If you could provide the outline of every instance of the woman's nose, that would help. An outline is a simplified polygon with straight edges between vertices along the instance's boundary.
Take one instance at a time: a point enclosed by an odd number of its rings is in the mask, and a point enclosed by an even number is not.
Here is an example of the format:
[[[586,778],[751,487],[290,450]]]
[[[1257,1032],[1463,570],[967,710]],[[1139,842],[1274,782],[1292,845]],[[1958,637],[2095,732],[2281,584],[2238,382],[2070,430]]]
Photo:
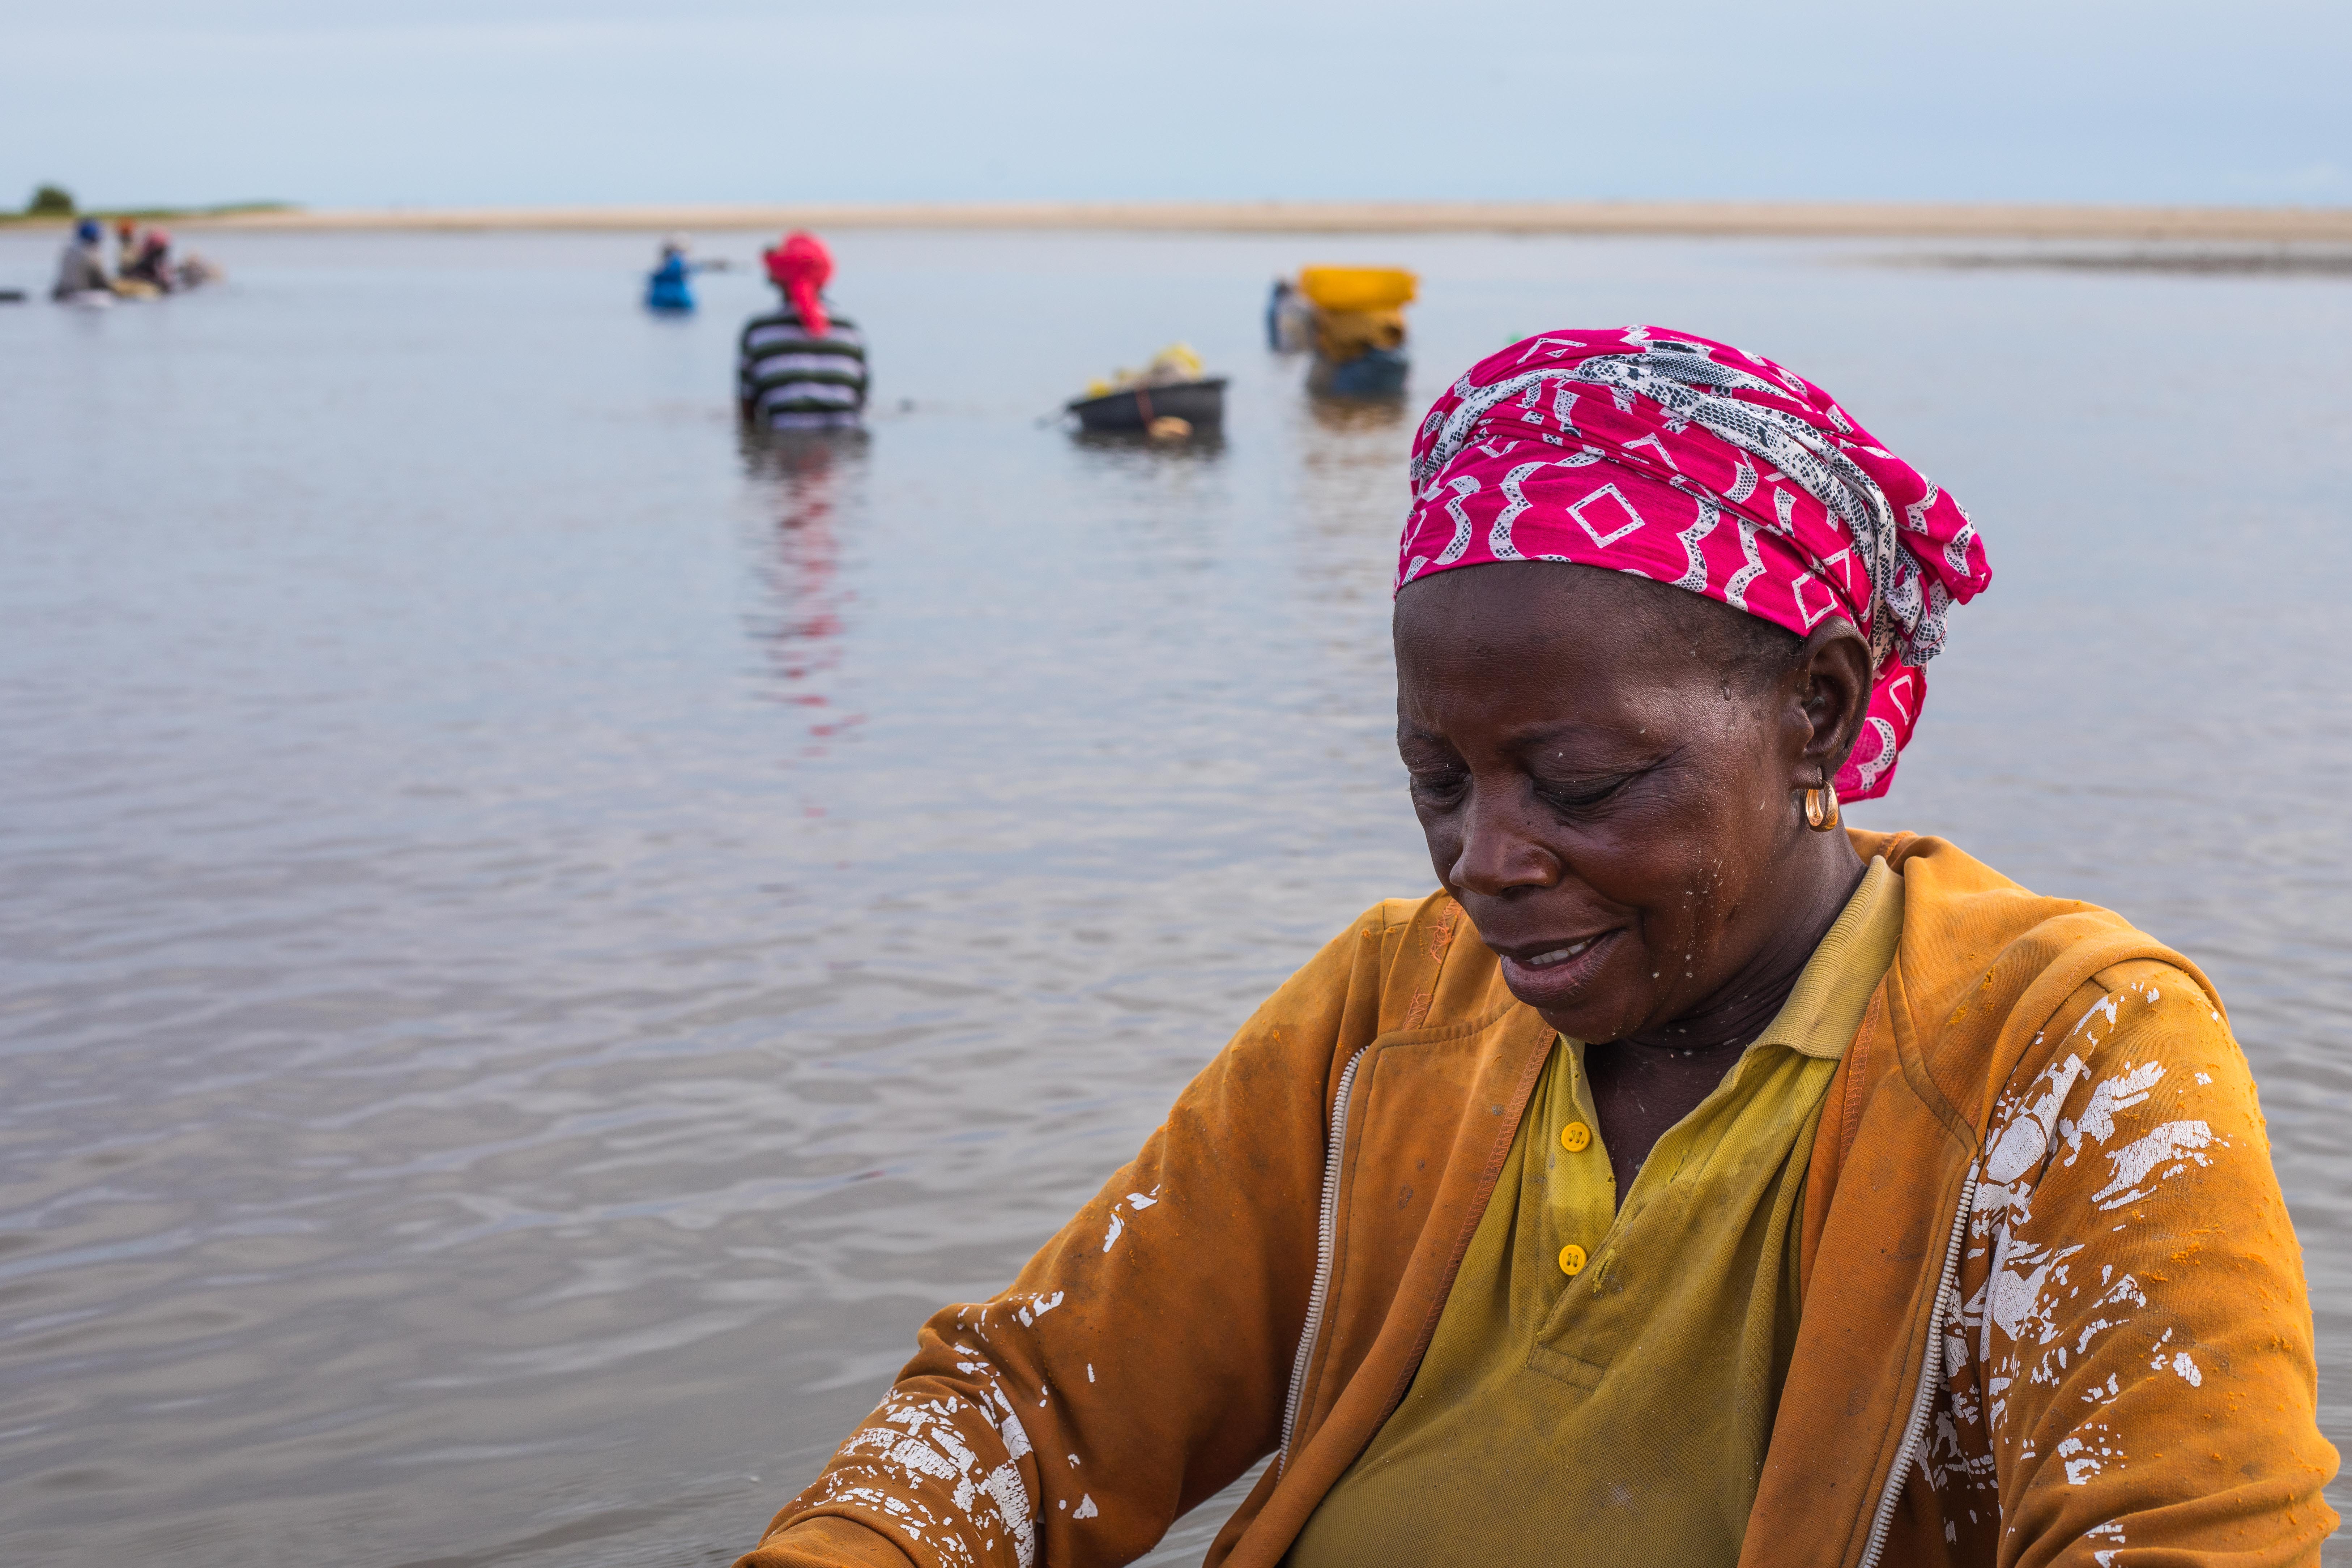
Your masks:
[[[1451,880],[1454,888],[1493,898],[1523,887],[1552,887],[1561,879],[1561,862],[1534,834],[1523,810],[1502,791],[1475,787],[1463,816],[1463,837],[1453,864]]]

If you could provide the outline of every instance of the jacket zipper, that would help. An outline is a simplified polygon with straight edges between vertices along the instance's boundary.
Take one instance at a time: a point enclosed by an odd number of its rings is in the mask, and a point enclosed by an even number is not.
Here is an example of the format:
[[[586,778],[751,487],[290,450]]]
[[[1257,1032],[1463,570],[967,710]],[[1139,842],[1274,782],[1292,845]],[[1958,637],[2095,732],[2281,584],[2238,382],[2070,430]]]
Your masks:
[[[1935,1298],[1920,1374],[1906,1426],[1874,1513],[1865,1549],[1856,1568],[1876,1568],[1883,1554],[1909,1468],[1917,1458],[1943,1368],[1947,1321],[1950,1318],[1958,1258],[1967,1232],[1979,1174],[1979,1161],[1972,1161],[1964,1182]]]
[[[1369,1044],[1350,1056],[1340,1075],[1327,1133],[1327,1152],[1319,1210],[1317,1265],[1286,1398],[1281,1440],[1276,1462],[1277,1475],[1286,1469],[1297,1426],[1309,1368],[1326,1308],[1334,1261],[1339,1182],[1352,1082]]]

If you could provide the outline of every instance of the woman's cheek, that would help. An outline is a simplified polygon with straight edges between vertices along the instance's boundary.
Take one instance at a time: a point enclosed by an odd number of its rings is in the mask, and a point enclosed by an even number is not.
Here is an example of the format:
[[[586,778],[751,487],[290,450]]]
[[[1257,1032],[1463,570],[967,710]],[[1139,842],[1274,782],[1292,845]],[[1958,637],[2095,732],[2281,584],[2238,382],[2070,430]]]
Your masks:
[[[1450,869],[1459,859],[1462,841],[1458,825],[1449,814],[1417,808],[1416,814],[1433,863],[1438,868],[1441,877],[1450,880]]]

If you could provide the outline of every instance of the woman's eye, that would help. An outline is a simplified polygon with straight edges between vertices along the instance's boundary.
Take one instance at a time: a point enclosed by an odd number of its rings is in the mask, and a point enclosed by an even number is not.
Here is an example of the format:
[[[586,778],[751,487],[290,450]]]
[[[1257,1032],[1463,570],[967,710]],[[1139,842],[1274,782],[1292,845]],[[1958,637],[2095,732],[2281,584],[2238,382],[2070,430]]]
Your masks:
[[[1622,788],[1626,780],[1622,777],[1594,781],[1580,781],[1570,784],[1542,784],[1538,785],[1538,794],[1557,808],[1570,811],[1588,810],[1601,804]]]
[[[1459,770],[1413,771],[1410,775],[1410,793],[1417,799],[1433,802],[1441,802],[1456,796],[1466,784],[1467,774]]]

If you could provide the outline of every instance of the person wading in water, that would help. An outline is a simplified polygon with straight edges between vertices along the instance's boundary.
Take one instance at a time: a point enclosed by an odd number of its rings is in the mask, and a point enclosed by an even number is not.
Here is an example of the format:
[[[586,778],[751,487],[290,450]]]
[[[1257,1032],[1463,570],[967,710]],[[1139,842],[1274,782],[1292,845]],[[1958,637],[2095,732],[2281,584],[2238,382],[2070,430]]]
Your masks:
[[[1884,795],[1916,723],[1949,611],[1989,585],[1986,552],[1967,514],[1809,381],[1728,345],[1659,328],[1546,332],[1481,362],[1433,406],[1416,438],[1394,616],[1399,743],[1440,890],[1375,905],[1284,984],[1187,1089],[1144,1147],[993,1300],[940,1310],[880,1407],[775,1521],[743,1568],[1110,1565],[1144,1554],[1177,1516],[1269,1460],[1207,1557],[1231,1568],[1588,1562],[1638,1568],[2317,1563],[2336,1456],[2316,1427],[2312,1315],[2249,1070],[2210,984],[2190,961],[2094,905],[2032,893],[1938,838],[1843,829],[1838,803]]]
[[[783,308],[751,320],[741,331],[738,363],[738,396],[743,420],[753,426],[778,430],[860,428],[867,385],[865,342],[855,322],[831,310],[821,295],[835,268],[829,251],[815,236],[797,231],[762,255],[769,277],[783,295]]]
[[[81,296],[112,295],[114,283],[108,276],[103,263],[99,224],[86,217],[79,221],[66,247],[61,251],[51,298],[67,301]]]

